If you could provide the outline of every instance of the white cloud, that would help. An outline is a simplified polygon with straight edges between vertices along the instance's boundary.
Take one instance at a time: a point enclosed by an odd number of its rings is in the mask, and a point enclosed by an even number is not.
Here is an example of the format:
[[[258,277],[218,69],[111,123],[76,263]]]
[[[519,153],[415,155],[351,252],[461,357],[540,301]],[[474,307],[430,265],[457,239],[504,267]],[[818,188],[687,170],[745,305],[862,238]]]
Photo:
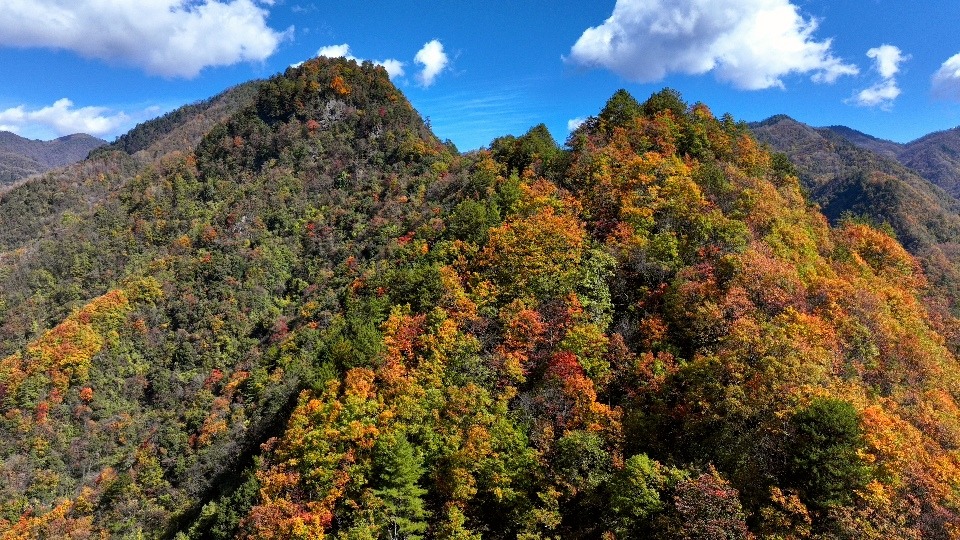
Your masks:
[[[878,83],[857,93],[852,100],[854,104],[867,107],[874,107],[878,106],[884,109],[888,108],[892,105],[894,100],[902,93],[895,79],[886,79]]]
[[[19,47],[41,47],[71,50],[83,56],[139,67],[150,73],[170,77],[194,77],[205,67],[230,65],[245,61],[260,62],[271,56],[291,29],[286,32],[277,32],[266,25],[267,11],[263,6],[272,5],[273,0],[139,0],[135,2],[124,0],[6,0],[0,3],[0,45]]]
[[[607,68],[628,79],[639,82],[657,81],[672,73],[699,75],[713,71],[717,78],[739,88],[752,90],[783,86],[782,78],[791,74],[810,74],[813,81],[831,83],[841,76],[858,74],[858,69],[834,56],[831,51],[831,40],[816,41],[813,37],[818,22],[801,17],[797,7],[788,0],[617,0],[613,13],[602,25],[587,29],[573,46],[569,60],[583,66]]]
[[[347,44],[340,44],[338,45],[332,45],[321,47],[316,54],[319,57],[335,58],[342,57],[348,60],[356,60],[358,59],[350,54],[350,46]]]
[[[942,98],[950,99],[960,101],[960,52],[943,62],[943,63],[937,72],[933,75],[932,82],[934,94]]]
[[[867,51],[867,56],[875,61],[875,68],[883,78],[888,79],[894,77],[899,71],[899,64],[910,59],[910,55],[903,55],[902,51],[897,47],[892,45],[884,44],[878,47],[872,48]]]
[[[895,76],[900,72],[900,64],[910,59],[910,55],[904,55],[898,47],[891,45],[885,44],[878,47],[872,48],[865,54],[875,62],[873,67],[880,75],[882,80],[863,90],[854,95],[848,102],[859,106],[870,107],[878,107],[885,110],[889,110],[896,99],[902,93]]]
[[[358,62],[363,62],[363,60],[356,57],[351,54],[349,44],[344,43],[337,45],[330,45],[322,47],[317,51],[316,56],[320,56],[330,58],[336,58],[340,57]],[[395,59],[387,59],[385,60],[372,60],[373,63],[384,67],[391,79],[393,79],[404,76],[405,72],[403,68],[405,63]],[[293,67],[299,66],[302,62],[293,65]]]
[[[104,107],[91,106],[76,108],[71,100],[63,98],[50,105],[37,109],[29,109],[23,105],[0,111],[0,129],[17,133],[26,133],[35,136],[52,133],[59,136],[77,133],[85,133],[96,136],[104,136],[117,133],[121,128],[131,125],[136,119],[123,112],[116,112]],[[146,115],[151,111],[145,111]]]
[[[568,130],[572,132],[585,122],[585,118],[577,117],[572,119],[568,120],[567,125]]]
[[[381,61],[374,61],[374,63],[381,65],[385,68],[390,78],[394,79],[405,76],[404,62],[394,59],[389,59]]]
[[[417,76],[422,86],[427,87],[431,86],[435,81],[437,76],[446,68],[449,62],[448,57],[444,51],[442,43],[438,40],[434,39],[423,46],[415,55],[414,62],[423,66],[422,70]]]

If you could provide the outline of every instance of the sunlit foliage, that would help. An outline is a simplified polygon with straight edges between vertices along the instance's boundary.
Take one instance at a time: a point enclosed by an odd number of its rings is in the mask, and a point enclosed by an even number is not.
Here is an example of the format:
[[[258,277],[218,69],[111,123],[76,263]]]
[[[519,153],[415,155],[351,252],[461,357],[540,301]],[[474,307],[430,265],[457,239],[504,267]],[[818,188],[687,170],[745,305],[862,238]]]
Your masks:
[[[462,156],[436,140],[379,66],[320,58],[260,84],[243,108],[209,132],[194,150],[142,164],[104,150],[102,163],[126,163],[136,172],[76,186],[85,202],[46,212],[45,231],[20,231],[1,261],[4,271],[30,269],[31,284],[2,275],[4,300],[32,315],[0,310],[6,357],[0,364],[0,538],[72,537],[243,538],[951,538],[960,532],[960,421],[958,365],[922,300],[929,287],[918,262],[887,233],[851,219],[833,227],[807,202],[791,167],[765,151],[740,124],[664,89],[642,104],[621,90],[560,149],[543,125]],[[69,314],[47,324],[51,304]],[[9,200],[29,205],[25,192]]]

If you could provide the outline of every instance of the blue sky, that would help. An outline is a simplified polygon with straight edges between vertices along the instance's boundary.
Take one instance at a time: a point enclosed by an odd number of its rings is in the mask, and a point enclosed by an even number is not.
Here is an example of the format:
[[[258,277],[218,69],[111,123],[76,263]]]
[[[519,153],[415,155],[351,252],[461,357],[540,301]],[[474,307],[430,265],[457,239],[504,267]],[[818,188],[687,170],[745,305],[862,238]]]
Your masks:
[[[666,86],[678,89],[688,101],[704,101],[717,115],[727,112],[749,122],[783,112],[812,125],[843,124],[880,137],[903,142],[960,124],[960,14],[952,2],[921,3],[898,0],[632,0],[471,2],[443,0],[356,2],[310,0],[5,0],[0,3],[0,127],[33,138],[49,138],[81,130],[111,139],[142,121],[250,79],[268,77],[323,50],[330,54],[344,54],[390,65],[394,80],[441,137],[453,140],[461,150],[481,147],[500,134],[520,134],[541,121],[563,142],[576,120],[595,114],[614,91],[625,87],[640,100]]]

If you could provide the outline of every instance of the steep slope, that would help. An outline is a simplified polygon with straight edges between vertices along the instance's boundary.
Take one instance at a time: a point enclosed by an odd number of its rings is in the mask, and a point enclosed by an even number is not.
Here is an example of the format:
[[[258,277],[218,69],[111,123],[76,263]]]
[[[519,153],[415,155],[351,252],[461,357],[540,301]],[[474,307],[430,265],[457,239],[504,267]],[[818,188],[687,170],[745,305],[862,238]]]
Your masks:
[[[85,165],[93,174],[80,182],[109,186],[100,200],[72,201],[50,228],[9,253],[9,259],[29,259],[33,271],[5,274],[45,298],[58,289],[54,275],[76,276],[75,295],[105,287],[109,321],[100,326],[98,299],[2,363],[0,393],[6,420],[0,422],[3,471],[18,478],[0,488],[0,510],[11,530],[50,526],[36,515],[53,516],[65,495],[75,504],[95,492],[96,528],[122,537],[139,529],[161,537],[226,478],[281,422],[277,419],[297,390],[325,373],[312,367],[323,360],[308,352],[343,332],[370,327],[358,312],[343,330],[339,294],[357,278],[351,269],[381,252],[389,234],[425,219],[420,206],[422,175],[441,147],[380,68],[343,63],[313,64],[270,82],[231,121],[206,137],[195,155],[171,155],[143,168],[120,151],[104,152]],[[291,356],[277,348],[288,324],[314,311],[325,322],[302,350]],[[121,487],[147,473],[129,464],[147,463],[161,474],[149,488],[139,482],[134,492]],[[106,179],[97,168],[100,163],[132,163],[134,168]],[[22,422],[30,424],[30,434],[12,442]],[[243,141],[252,139],[261,144],[252,157]],[[9,195],[21,202],[30,184]],[[260,167],[246,167],[246,157],[264,160]],[[47,446],[40,455],[31,448],[38,440]],[[85,197],[99,191],[85,186],[78,192]],[[89,521],[70,525],[89,529]]]
[[[955,197],[960,197],[960,128],[930,134],[905,145],[898,155],[900,162],[942,188]]]
[[[904,148],[904,145],[891,141],[875,137],[845,126],[828,126],[820,129],[830,131],[842,137],[857,146],[876,153],[890,159],[897,160],[900,153]]]
[[[5,186],[13,184],[22,179],[46,170],[45,166],[41,163],[29,157],[16,153],[5,151],[0,151],[0,185]]]
[[[495,151],[455,155],[432,135],[380,66],[320,58],[259,84],[253,100],[208,132],[192,152],[172,154],[117,182],[86,214],[63,214],[52,235],[41,234],[28,242],[57,251],[88,241],[85,257],[36,258],[39,268],[112,269],[104,290],[0,362],[0,538],[749,538],[948,538],[960,525],[960,406],[960,370],[920,299],[927,285],[916,261],[886,234],[850,220],[835,228],[806,201],[789,164],[766,153],[743,125],[664,90],[641,104],[622,91],[571,136],[567,151],[549,147],[552,137],[542,127],[498,142]]]
[[[120,189],[139,174],[155,175],[157,169],[165,169],[188,154],[211,128],[253,102],[259,81],[253,81],[229,89],[207,100],[183,107],[159,118],[142,123],[112,144],[97,148],[86,161],[41,175],[14,190],[0,195],[0,318],[0,354],[6,354],[62,319],[88,299],[103,293],[124,271],[125,258],[137,251],[130,241],[101,226],[90,226],[91,221],[118,220],[117,212],[121,212]]]
[[[922,261],[925,271],[939,291],[943,293],[956,308],[960,299],[960,202],[922,177],[893,160],[857,146],[848,139],[852,130],[838,130],[834,128],[813,128],[784,116],[779,116],[751,126],[757,138],[776,151],[785,153],[796,166],[803,185],[809,191],[811,199],[819,204],[827,217],[834,222],[848,216],[865,218],[876,224],[884,224],[891,227],[905,247]]]
[[[98,236],[105,228],[89,226],[92,220],[118,220],[120,188],[140,174],[152,174],[188,154],[212,126],[253,102],[258,81],[253,81],[230,89],[208,100],[181,108],[157,119],[142,123],[112,144],[94,149],[89,160],[44,174],[0,196],[0,344],[0,354],[5,354],[61,320],[84,301],[105,292],[124,270],[124,262],[133,248],[121,237],[109,231],[110,239]]]
[[[857,146],[895,160],[920,176],[941,188],[955,198],[960,197],[960,128],[936,132],[905,144],[900,144],[876,138],[843,126],[820,127],[820,131],[829,130]]]
[[[261,81],[251,81],[228,89],[214,97],[176,109],[158,118],[139,124],[129,132],[119,137],[109,148],[148,159],[154,159],[175,152],[190,152],[213,126],[224,121],[248,104],[254,97]]]
[[[44,141],[27,139],[10,132],[0,131],[0,185],[8,185],[28,176],[80,161],[96,148],[106,144],[104,140],[85,134],[77,134],[65,136],[49,141]]]

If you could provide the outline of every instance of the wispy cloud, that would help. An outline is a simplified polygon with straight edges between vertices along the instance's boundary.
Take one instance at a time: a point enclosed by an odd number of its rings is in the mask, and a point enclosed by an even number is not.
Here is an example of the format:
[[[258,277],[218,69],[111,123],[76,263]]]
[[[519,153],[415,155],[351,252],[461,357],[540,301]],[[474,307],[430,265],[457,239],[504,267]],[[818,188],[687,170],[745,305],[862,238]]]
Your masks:
[[[404,67],[405,63],[395,59],[386,59],[388,60],[374,61],[374,62],[384,67],[391,79],[397,79],[403,77],[405,73]]]
[[[934,95],[941,98],[960,101],[960,52],[943,62],[941,66],[932,78],[932,86]]]
[[[892,79],[888,79],[880,82],[860,91],[852,98],[852,102],[857,105],[867,107],[879,107],[883,109],[889,109],[893,103],[900,95],[901,91],[896,81]]]
[[[468,92],[456,92],[435,97],[432,96],[414,100],[415,107],[429,119],[434,132],[441,138],[454,139],[463,151],[486,146],[495,138],[512,132],[518,136],[540,121],[543,111],[530,107],[531,97],[527,89],[519,85],[508,89],[484,89]]]
[[[869,49],[866,54],[867,56],[875,61],[875,68],[884,79],[889,79],[894,77],[900,70],[900,64],[910,59],[910,55],[904,55],[902,51],[897,47],[889,44],[883,44],[881,46]]]
[[[910,55],[905,55],[898,47],[886,44],[870,49],[865,54],[874,61],[873,69],[880,75],[881,80],[855,94],[848,102],[865,107],[878,107],[884,110],[890,110],[894,102],[902,92],[895,77],[900,72],[900,65],[910,59]]]
[[[582,125],[587,119],[581,117],[577,117],[567,121],[567,129],[572,132]]]
[[[345,44],[330,45],[322,47],[317,51],[316,56],[320,57],[335,58],[341,57],[350,60],[362,62],[363,60],[352,55],[349,44]],[[404,67],[405,63],[395,59],[388,59],[384,60],[373,60],[372,62],[384,67],[391,79],[396,79],[405,76]],[[293,65],[298,67],[302,62]]]
[[[153,107],[131,114],[100,106],[91,106],[77,107],[70,99],[62,98],[50,105],[34,108],[23,105],[0,110],[0,130],[8,131],[35,138],[47,138],[77,133],[85,133],[96,136],[103,137],[116,134],[129,128],[137,122],[159,114],[159,109]]]
[[[316,13],[320,11],[319,7],[313,3],[307,4],[297,4],[293,5],[290,9],[292,13],[299,14]]]
[[[424,88],[430,87],[434,84],[441,73],[448,69],[450,61],[444,50],[443,44],[438,40],[434,39],[426,43],[416,54],[413,61],[422,67],[416,78],[418,84]],[[334,59],[340,57],[362,63],[363,59],[354,56],[348,43],[322,46],[315,55]],[[397,59],[391,58],[383,60],[370,60],[374,63],[384,67],[392,80],[398,80],[406,75],[405,67],[406,63]],[[296,67],[303,63],[299,62],[291,66]]]
[[[330,58],[335,58],[342,57],[351,60],[356,60],[356,57],[350,54],[350,48],[349,44],[343,43],[345,44],[322,46],[315,55]]]

